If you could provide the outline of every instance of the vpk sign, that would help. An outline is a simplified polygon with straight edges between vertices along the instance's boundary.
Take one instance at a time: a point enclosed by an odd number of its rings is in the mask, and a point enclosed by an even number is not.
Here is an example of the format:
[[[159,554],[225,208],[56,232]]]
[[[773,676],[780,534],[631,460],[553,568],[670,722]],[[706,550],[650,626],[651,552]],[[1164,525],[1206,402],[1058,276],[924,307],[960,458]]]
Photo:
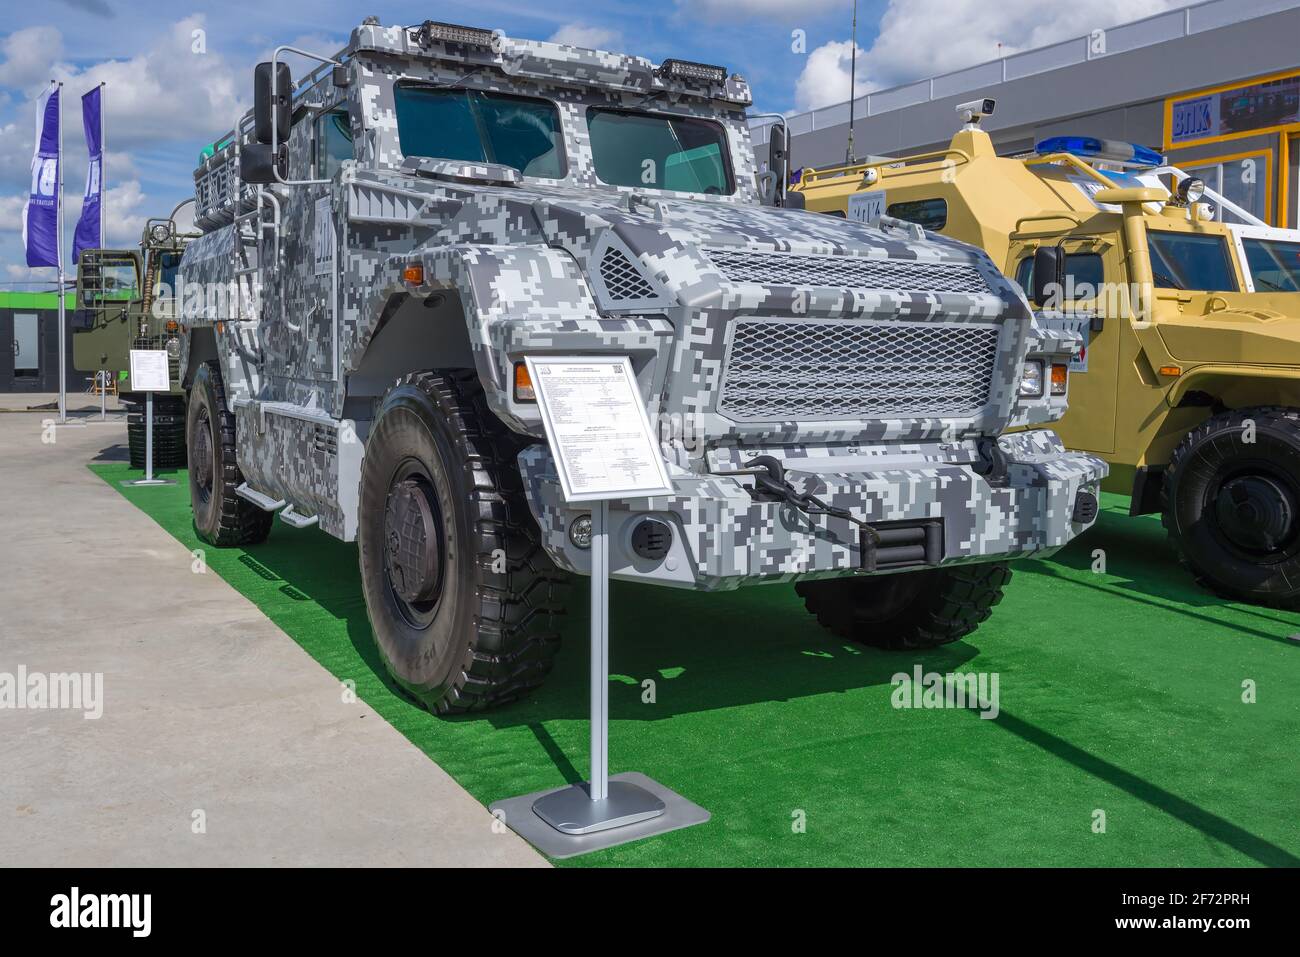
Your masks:
[[[1172,110],[1171,142],[1175,143],[1212,136],[1218,133],[1216,118],[1217,95],[1210,95],[1194,99],[1174,102]]]

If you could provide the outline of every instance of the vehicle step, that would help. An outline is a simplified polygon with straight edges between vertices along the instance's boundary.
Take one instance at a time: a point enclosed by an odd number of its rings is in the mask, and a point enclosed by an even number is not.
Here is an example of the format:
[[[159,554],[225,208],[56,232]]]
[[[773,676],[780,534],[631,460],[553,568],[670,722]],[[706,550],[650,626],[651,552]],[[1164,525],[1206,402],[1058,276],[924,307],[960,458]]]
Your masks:
[[[280,519],[290,526],[300,529],[310,527],[318,523],[318,516],[314,515],[308,516],[303,515],[294,511],[294,506],[290,505],[278,514]]]
[[[275,512],[285,507],[286,500],[276,500],[252,488],[245,482],[234,490],[237,495],[267,512]]]

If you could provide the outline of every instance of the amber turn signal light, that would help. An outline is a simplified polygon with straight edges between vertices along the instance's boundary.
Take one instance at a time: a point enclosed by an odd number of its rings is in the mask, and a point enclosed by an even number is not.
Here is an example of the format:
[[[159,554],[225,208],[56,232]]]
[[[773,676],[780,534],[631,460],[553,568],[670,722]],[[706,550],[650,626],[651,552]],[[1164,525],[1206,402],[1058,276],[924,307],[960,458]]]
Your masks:
[[[1068,373],[1068,367],[1064,364],[1053,364],[1051,368],[1051,381],[1050,390],[1052,395],[1065,395],[1067,391]]]
[[[1180,376],[1182,372],[1181,367],[1174,365],[1167,365],[1159,368],[1158,373],[1163,376],[1176,377]]]
[[[410,264],[405,267],[403,271],[403,280],[407,283],[413,285],[419,285],[423,284],[424,278],[424,273],[422,265],[418,264]]]
[[[519,361],[514,364],[514,398],[516,402],[536,402],[535,392],[527,366],[524,361]]]

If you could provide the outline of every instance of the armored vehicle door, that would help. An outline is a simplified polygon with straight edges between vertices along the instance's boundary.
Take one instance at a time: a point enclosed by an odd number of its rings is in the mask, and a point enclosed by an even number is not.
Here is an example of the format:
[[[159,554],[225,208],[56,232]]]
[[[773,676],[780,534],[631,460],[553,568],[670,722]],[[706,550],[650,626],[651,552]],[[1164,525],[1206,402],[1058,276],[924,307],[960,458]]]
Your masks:
[[[335,227],[337,175],[342,159],[352,159],[352,145],[346,109],[337,104],[329,107],[300,109],[289,136],[289,179],[308,183],[280,189],[280,221],[278,230],[265,230],[261,249],[264,316],[282,315],[282,321],[269,321],[264,339],[270,369],[295,379],[326,383],[337,377],[337,332],[335,325],[337,294],[337,231]],[[328,183],[315,182],[328,178]]]
[[[1080,355],[1070,363],[1069,388],[1069,413],[1054,427],[1069,448],[1107,454],[1115,450],[1118,366],[1123,330],[1128,327],[1123,311],[1124,300],[1114,292],[1125,280],[1118,248],[1109,238],[1088,236],[1063,241],[1053,238],[1013,240],[1010,245],[1008,269],[1028,296],[1032,296],[1035,251],[1043,244],[1059,245],[1065,262],[1060,300],[1049,305],[1075,319],[1085,344]]]
[[[133,303],[139,299],[141,282],[141,262],[138,252],[127,250],[89,249],[82,251],[78,262],[75,303],[72,327],[74,368],[88,373],[104,369],[115,372],[127,369],[131,339],[136,333],[131,320]]]

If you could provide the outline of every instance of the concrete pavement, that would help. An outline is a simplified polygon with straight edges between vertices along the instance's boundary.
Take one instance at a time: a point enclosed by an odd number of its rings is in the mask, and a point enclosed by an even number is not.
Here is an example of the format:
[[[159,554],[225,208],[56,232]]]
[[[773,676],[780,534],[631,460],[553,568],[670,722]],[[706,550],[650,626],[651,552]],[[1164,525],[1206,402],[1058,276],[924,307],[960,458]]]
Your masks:
[[[546,861],[512,832],[496,827],[488,811],[364,703],[344,703],[339,683],[246,600],[214,574],[193,574],[189,551],[84,467],[92,458],[125,456],[125,420],[57,429],[52,444],[38,414],[0,414],[0,692],[7,676],[79,672],[103,674],[102,717],[87,720],[79,710],[0,709],[0,864],[73,866],[308,865],[444,865],[545,866]]]

